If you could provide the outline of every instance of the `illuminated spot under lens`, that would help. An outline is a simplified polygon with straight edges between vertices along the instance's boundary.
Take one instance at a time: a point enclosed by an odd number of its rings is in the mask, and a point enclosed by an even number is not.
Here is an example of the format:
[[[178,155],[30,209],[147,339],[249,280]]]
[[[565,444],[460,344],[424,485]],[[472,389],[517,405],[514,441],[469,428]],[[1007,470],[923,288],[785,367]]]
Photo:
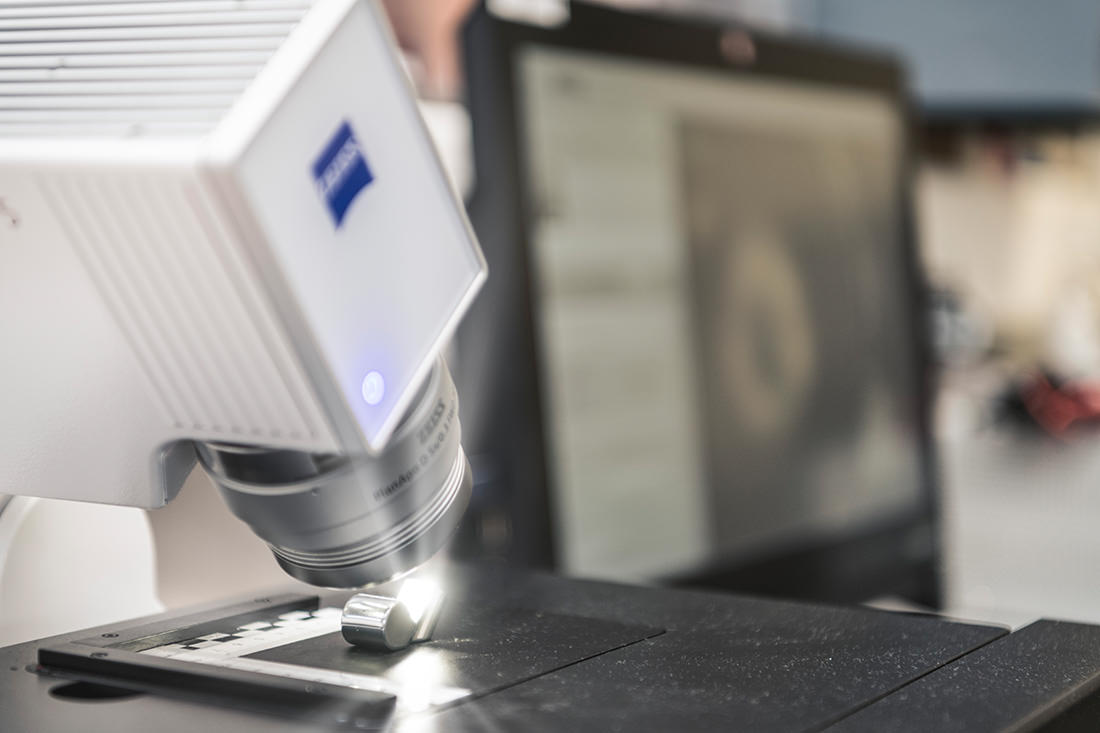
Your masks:
[[[426,613],[442,602],[443,592],[439,584],[434,581],[416,578],[405,581],[398,594],[398,600],[404,604],[409,611],[414,622],[419,622]]]
[[[366,403],[371,406],[378,405],[383,399],[385,392],[385,384],[382,375],[376,371],[370,371],[364,378],[362,384],[362,395]]]

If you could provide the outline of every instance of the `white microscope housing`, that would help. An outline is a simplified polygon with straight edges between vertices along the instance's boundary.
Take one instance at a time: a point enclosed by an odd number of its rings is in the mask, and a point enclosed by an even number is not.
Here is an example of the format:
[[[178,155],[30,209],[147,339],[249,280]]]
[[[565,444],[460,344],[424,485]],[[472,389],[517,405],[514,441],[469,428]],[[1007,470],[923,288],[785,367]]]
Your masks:
[[[154,508],[171,500],[198,456],[234,511],[268,543],[287,572],[316,585],[356,586],[389,578],[428,558],[454,529],[469,497],[471,472],[458,440],[457,399],[440,352],[486,276],[484,260],[421,120],[383,14],[373,0],[230,0],[55,4],[23,0],[0,5],[0,430],[0,493]]]

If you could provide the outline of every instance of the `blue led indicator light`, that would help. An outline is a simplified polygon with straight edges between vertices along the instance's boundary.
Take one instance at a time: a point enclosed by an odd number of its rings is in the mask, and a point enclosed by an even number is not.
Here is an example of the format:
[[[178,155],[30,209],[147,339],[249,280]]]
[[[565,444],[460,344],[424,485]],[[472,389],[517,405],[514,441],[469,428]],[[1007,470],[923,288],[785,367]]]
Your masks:
[[[385,383],[381,374],[376,371],[371,371],[363,379],[361,392],[364,399],[367,404],[373,406],[378,405],[383,399],[385,392]]]

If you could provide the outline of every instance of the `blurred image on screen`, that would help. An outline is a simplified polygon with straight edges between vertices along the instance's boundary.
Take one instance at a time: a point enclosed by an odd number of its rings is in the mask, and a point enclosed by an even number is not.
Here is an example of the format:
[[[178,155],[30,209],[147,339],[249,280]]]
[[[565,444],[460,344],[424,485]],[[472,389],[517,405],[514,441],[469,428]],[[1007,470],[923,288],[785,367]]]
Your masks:
[[[532,265],[560,560],[569,573],[621,579],[675,576],[745,556],[805,545],[912,514],[923,499],[917,367],[899,219],[902,123],[894,106],[877,94],[776,79],[736,78],[714,72],[535,46],[524,49],[519,61],[520,118],[532,216]]]

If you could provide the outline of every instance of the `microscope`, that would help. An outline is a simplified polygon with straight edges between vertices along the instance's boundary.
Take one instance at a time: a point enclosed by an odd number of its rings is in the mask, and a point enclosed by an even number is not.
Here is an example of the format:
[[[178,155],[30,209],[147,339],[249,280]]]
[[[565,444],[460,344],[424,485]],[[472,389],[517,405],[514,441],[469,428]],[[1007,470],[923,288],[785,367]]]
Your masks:
[[[0,6],[0,509],[6,494],[152,508],[171,502],[197,461],[213,477],[232,512],[251,526],[290,575],[318,586],[361,587],[406,573],[437,551],[457,524],[471,493],[470,469],[460,443],[457,396],[441,352],[486,277],[486,265],[423,125],[376,0],[5,0]],[[446,613],[412,601],[349,600],[345,590],[281,593],[98,626],[0,648],[0,725],[6,733],[70,730],[105,733],[153,727],[162,733],[195,731],[774,730],[1093,730],[1100,705],[1100,626],[1041,620],[1016,631],[929,616],[568,578],[483,564],[450,568]],[[715,76],[726,69],[728,28],[575,5],[562,37],[570,51],[607,38],[626,51],[638,42],[660,57],[686,50]],[[750,38],[759,73],[815,80],[851,78],[901,104],[893,70],[878,59],[763,36]],[[479,34],[505,23],[491,39],[550,36],[481,15]],[[57,606],[69,613],[80,603],[65,595]]]
[[[471,471],[461,446],[456,389],[440,353],[487,275],[485,262],[420,117],[382,10],[371,0],[233,2],[205,10],[187,2],[127,4],[17,4],[0,7],[0,79],[0,250],[0,493],[153,508],[171,502],[196,461],[216,482],[230,509],[267,543],[287,574],[318,587],[357,587],[395,578],[430,558],[452,534],[470,497]]]

